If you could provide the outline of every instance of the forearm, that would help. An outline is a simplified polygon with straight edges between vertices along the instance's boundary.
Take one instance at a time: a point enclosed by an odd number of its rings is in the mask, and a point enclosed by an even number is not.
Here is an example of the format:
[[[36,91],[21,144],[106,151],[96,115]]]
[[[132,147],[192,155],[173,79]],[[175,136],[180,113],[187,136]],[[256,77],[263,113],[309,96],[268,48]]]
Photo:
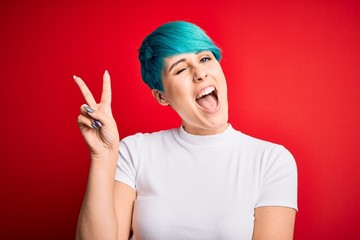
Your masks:
[[[114,203],[114,179],[116,167],[117,154],[113,153],[103,159],[92,159],[91,162],[87,187],[79,217],[77,229],[77,239],[117,239],[117,221]]]

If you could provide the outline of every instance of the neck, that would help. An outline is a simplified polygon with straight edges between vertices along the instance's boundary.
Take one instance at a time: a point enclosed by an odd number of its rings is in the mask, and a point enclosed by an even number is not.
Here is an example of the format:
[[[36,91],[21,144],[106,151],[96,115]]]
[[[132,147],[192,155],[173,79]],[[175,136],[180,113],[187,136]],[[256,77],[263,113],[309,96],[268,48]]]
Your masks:
[[[197,135],[213,135],[222,133],[228,128],[229,124],[230,123],[226,123],[221,126],[214,128],[210,128],[192,127],[187,127],[183,124],[182,126],[185,131],[190,134]]]

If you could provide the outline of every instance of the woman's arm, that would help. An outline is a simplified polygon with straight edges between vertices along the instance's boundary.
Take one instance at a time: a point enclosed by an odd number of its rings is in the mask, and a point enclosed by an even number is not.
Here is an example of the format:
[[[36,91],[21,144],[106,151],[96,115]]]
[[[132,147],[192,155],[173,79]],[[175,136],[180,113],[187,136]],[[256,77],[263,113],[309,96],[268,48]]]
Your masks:
[[[123,183],[115,181],[114,196],[116,216],[117,216],[118,230],[117,240],[128,240],[130,232],[132,219],[133,207],[134,202],[136,197],[136,193],[134,189]]]
[[[112,156],[106,156],[102,159],[91,159],[91,163],[90,168],[87,187],[82,206],[79,216],[77,230],[77,239],[117,239],[118,230],[117,227],[117,218],[115,213],[114,198],[114,169],[117,167],[112,164],[104,164],[104,162],[115,162],[117,158],[117,153]]]
[[[86,85],[81,78],[73,76],[75,81],[83,95],[86,102],[80,109],[81,113],[78,118],[78,122],[79,128],[90,151],[91,160],[87,188],[79,216],[76,237],[79,239],[118,239],[118,234],[124,236],[129,235],[130,228],[123,226],[128,226],[132,219],[127,216],[132,212],[131,198],[133,202],[134,193],[123,189],[119,184],[115,182],[115,173],[118,159],[119,137],[117,127],[111,111],[111,91],[110,76],[106,70],[103,76],[103,87],[100,104],[96,102]],[[128,239],[124,237],[119,239]],[[124,202],[117,202],[124,200]]]
[[[267,206],[265,207],[259,207],[255,209],[255,222],[254,227],[253,240],[292,240],[293,238],[295,220],[296,210],[292,208],[284,207]]]

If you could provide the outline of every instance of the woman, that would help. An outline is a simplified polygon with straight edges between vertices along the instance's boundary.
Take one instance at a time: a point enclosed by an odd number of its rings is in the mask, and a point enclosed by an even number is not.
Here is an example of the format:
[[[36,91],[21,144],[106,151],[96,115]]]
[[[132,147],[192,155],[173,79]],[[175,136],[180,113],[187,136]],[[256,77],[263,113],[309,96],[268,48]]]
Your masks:
[[[164,106],[171,106],[181,118],[183,125],[179,128],[148,134],[135,134],[124,139],[119,143],[118,131],[111,112],[111,92],[109,72],[105,71],[103,78],[103,90],[100,103],[96,102],[83,81],[78,77],[74,77],[86,101],[86,105],[82,106],[78,121],[79,127],[89,147],[91,155],[91,164],[87,189],[79,218],[77,233],[78,239],[257,239],[292,239],[297,205],[297,174],[295,161],[290,153],[282,146],[253,138],[233,129],[228,122],[228,109],[226,80],[219,62],[221,58],[220,50],[202,30],[194,24],[179,21],[165,24],[161,26],[145,38],[139,51],[139,56],[143,80],[152,89],[152,93],[158,103]]]

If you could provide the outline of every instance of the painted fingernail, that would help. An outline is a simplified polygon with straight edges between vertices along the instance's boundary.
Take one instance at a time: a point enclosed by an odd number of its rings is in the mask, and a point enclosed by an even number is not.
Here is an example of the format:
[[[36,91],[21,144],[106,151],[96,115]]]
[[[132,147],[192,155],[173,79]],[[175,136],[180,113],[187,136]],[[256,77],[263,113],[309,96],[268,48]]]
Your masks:
[[[92,121],[91,125],[93,128],[98,130],[99,129],[97,125],[93,122]]]
[[[75,75],[73,75],[73,79],[76,80],[77,76]]]
[[[94,113],[94,110],[91,108],[87,106],[84,106],[84,109],[89,113]]]
[[[102,127],[102,123],[98,120],[94,120],[94,122],[98,127]]]

